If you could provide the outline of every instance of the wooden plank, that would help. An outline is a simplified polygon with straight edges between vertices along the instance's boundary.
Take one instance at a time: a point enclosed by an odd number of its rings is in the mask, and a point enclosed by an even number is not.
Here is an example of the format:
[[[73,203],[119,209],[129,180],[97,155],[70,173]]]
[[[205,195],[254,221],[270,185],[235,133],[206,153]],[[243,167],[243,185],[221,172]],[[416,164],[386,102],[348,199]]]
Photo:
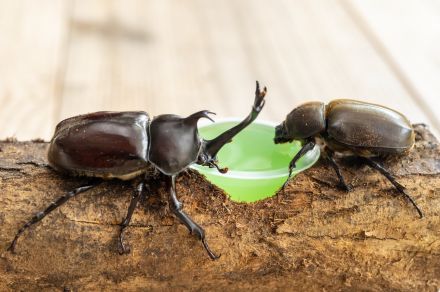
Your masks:
[[[222,62],[213,55],[204,38],[208,33],[199,24],[195,2],[182,3],[175,1],[127,1],[121,2],[92,1],[88,2],[77,2],[75,6],[72,37],[60,119],[79,113],[100,110],[145,110],[152,114],[173,113],[185,115],[204,108],[227,114],[240,114],[247,113],[253,100],[254,82],[253,77],[244,87],[247,92],[243,101],[246,106],[244,110],[239,106],[239,100],[233,105],[236,95],[230,95],[233,86],[244,86],[236,81],[228,86],[223,86],[214,75],[218,73],[234,74],[233,70],[219,70],[213,64],[214,59],[221,66],[227,66],[228,62]],[[241,67],[235,71],[244,72]],[[233,49],[236,57],[238,51]],[[241,45],[238,39],[235,44]]]
[[[102,1],[77,2],[74,10],[73,27],[60,119],[76,114],[99,110],[147,110],[150,114],[173,113],[185,115],[204,108],[218,112],[219,116],[243,116],[249,109],[256,78],[269,87],[268,101],[261,118],[279,122],[297,104],[311,99],[328,101],[335,98],[358,98],[387,105],[405,113],[414,121],[428,121],[426,114],[413,99],[382,57],[340,3],[336,1],[279,1],[270,5],[263,1],[173,1]]]
[[[266,113],[270,113],[270,117],[277,120],[297,104],[309,100],[321,100],[328,101],[335,98],[357,98],[386,105],[404,112],[414,121],[427,121],[426,115],[414,101],[375,49],[353,21],[338,1],[289,1],[279,1],[279,5],[266,5],[265,1],[237,2],[243,4],[237,8],[237,19],[241,20],[244,41],[249,42],[247,55],[251,57],[258,75],[272,86],[268,99]]]
[[[395,71],[402,84],[411,96],[427,115],[429,124],[439,133],[440,129],[440,100],[439,96],[440,90],[440,5],[438,1],[427,0],[422,2],[407,0],[403,1],[399,0],[383,1],[378,0],[366,1],[353,0],[345,2],[346,7],[350,10],[358,23],[366,32],[369,37],[375,39],[377,47],[390,67]]]
[[[68,12],[68,3],[62,0],[56,1],[45,0],[41,1],[22,0],[18,1],[0,1],[0,91],[0,138],[15,136],[20,139],[30,139],[39,137],[47,139],[53,133],[54,115],[57,105],[57,85],[60,64],[62,60],[63,46],[66,40],[68,28],[66,21]]]
[[[197,48],[197,33],[191,30],[197,27],[191,24],[191,11],[184,3],[164,1],[126,1],[122,2],[90,1],[77,3],[75,8],[72,37],[72,45],[70,49],[68,67],[66,76],[61,118],[80,113],[98,110],[145,110],[152,114],[169,113],[190,114],[194,108],[200,109],[195,103],[201,95],[208,96],[200,79],[206,78],[204,69],[199,69]],[[185,26],[177,25],[181,21],[185,22]]]

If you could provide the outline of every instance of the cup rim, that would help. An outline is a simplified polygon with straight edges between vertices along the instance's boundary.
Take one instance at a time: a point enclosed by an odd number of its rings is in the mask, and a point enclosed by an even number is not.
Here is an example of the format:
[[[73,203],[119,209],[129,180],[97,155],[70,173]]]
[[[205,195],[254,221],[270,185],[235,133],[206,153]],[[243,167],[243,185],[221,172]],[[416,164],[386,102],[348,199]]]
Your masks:
[[[288,176],[288,166],[272,170],[256,171],[239,171],[230,169],[226,174],[220,173],[214,168],[210,169],[205,166],[200,165],[196,164],[192,164],[190,168],[200,171],[203,175],[203,172],[212,176],[216,176],[225,178],[249,180],[273,179],[280,178]],[[310,163],[308,163],[299,168],[295,168],[292,172],[292,175],[295,175],[309,168],[314,165],[320,156],[320,149],[317,144],[313,149],[304,155],[302,159],[306,158],[310,160]],[[243,118],[231,117],[226,118],[220,118],[215,120],[215,124],[223,123],[232,122],[241,122]],[[277,124],[271,121],[261,120],[256,119],[253,123],[262,125],[266,126],[275,127]],[[211,121],[207,120],[201,120],[199,123],[199,128],[208,127],[206,126],[215,125]]]

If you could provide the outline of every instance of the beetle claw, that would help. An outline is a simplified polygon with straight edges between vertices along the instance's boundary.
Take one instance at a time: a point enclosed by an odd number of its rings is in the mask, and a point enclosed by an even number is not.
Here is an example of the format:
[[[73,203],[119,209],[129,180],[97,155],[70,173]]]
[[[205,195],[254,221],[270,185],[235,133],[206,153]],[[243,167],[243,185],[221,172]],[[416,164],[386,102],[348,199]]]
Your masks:
[[[10,253],[15,254],[15,249],[16,241],[14,238],[14,240],[7,249],[7,251],[12,252]]]
[[[121,225],[121,228],[118,240],[118,251],[120,255],[125,254],[131,253],[130,252],[130,247],[124,243],[125,228],[126,226]]]
[[[417,212],[420,218],[420,219],[424,217],[423,213],[414,200],[408,193],[406,190],[406,188],[399,183],[397,181],[395,186],[398,191],[413,205]]]
[[[221,254],[219,255],[214,254],[209,247],[205,239],[206,238],[202,238],[201,240],[203,245],[209,256],[212,260],[216,260],[220,258],[221,256]]]
[[[354,187],[350,184],[342,183],[340,182],[338,185],[339,188],[347,192],[350,192],[353,188]]]
[[[260,86],[258,81],[256,81],[256,88],[254,105],[253,107],[256,112],[260,112],[264,106],[265,102],[264,98],[267,93],[267,87],[264,87],[262,91],[260,90]]]
[[[285,189],[288,184],[290,180],[290,174],[289,176],[286,180],[282,186],[279,191],[285,192]]]
[[[120,243],[118,249],[119,254],[121,255],[125,254],[129,254],[131,250],[129,246],[128,245],[124,245],[124,243]]]

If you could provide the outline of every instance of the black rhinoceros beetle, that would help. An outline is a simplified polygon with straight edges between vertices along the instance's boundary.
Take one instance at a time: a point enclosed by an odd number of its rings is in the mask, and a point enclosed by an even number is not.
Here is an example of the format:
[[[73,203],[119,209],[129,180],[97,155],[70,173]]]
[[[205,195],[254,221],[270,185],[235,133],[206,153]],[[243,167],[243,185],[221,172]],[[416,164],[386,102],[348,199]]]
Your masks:
[[[189,217],[182,209],[182,203],[178,201],[176,194],[175,181],[177,175],[193,163],[215,167],[222,173],[227,169],[220,169],[216,163],[216,154],[225,144],[230,142],[232,138],[257,118],[265,103],[266,87],[261,91],[257,82],[254,102],[251,112],[242,122],[211,140],[204,140],[198,135],[197,123],[200,118],[206,118],[213,120],[207,115],[214,113],[207,111],[199,111],[185,118],[175,115],[160,115],[151,120],[146,112],[99,112],[77,116],[61,121],[57,126],[48,151],[48,160],[51,167],[60,172],[75,176],[98,177],[98,181],[77,188],[54,201],[43,211],[38,213],[19,229],[8,250],[13,252],[18,238],[27,228],[41,220],[52,211],[76,195],[97,186],[102,180],[111,179],[129,180],[143,175],[147,177],[152,166],[168,177],[167,183],[170,193],[170,210],[183,222],[190,232],[199,238],[211,259],[219,258],[209,248],[206,242],[204,230]],[[124,243],[123,236],[124,230],[129,224],[133,213],[139,200],[145,196],[145,178],[137,186],[130,203],[126,217],[120,225],[119,240],[119,253],[126,253],[130,250]]]
[[[291,161],[289,167],[289,176],[283,187],[287,184],[296,163],[303,155],[315,147],[316,142],[323,142],[323,153],[334,169],[338,177],[340,186],[347,191],[351,189],[346,183],[333,156],[335,152],[344,154],[357,156],[368,165],[377,170],[388,179],[401,194],[409,200],[416,209],[421,219],[424,215],[406,190],[385,168],[370,157],[405,154],[412,148],[415,142],[414,130],[408,119],[401,113],[383,106],[354,100],[341,99],[332,101],[327,105],[321,102],[311,102],[300,105],[288,114],[286,118],[275,130],[274,143],[283,143],[298,139],[305,141],[304,145]]]

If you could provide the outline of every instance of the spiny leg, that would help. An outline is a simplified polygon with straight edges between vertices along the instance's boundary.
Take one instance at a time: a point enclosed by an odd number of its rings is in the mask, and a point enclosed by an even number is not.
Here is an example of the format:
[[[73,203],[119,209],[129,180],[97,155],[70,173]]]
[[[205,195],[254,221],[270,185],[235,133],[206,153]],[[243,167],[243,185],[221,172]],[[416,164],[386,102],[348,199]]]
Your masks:
[[[265,103],[265,97],[267,92],[267,88],[265,86],[262,91],[257,80],[255,94],[254,103],[251,111],[246,118],[237,125],[224,132],[215,138],[211,140],[206,140],[205,151],[204,151],[207,156],[207,161],[203,161],[208,163],[211,159],[215,160],[217,154],[224,145],[232,141],[233,137],[234,137],[245,128],[255,120],[263,108]]]
[[[289,174],[286,180],[281,189],[284,190],[288,183],[292,174],[293,170],[296,166],[296,162],[309,151],[313,149],[315,145],[315,141],[311,140],[312,141],[308,141],[293,158],[289,164]]]
[[[351,187],[346,183],[344,178],[340,170],[340,168],[339,166],[334,159],[333,154],[334,156],[334,152],[327,147],[326,146],[324,151],[327,159],[328,160],[335,171],[338,177],[339,181],[339,186],[345,190],[346,191],[350,191],[351,189]]]
[[[423,218],[423,214],[422,212],[413,199],[406,191],[406,188],[396,181],[396,180],[392,174],[381,165],[377,162],[369,158],[365,157],[361,157],[362,160],[368,165],[373,168],[377,170],[391,182],[394,186],[402,195],[408,199],[415,208],[421,218]]]
[[[92,182],[84,186],[79,187],[67,193],[53,202],[43,211],[36,214],[26,223],[19,229],[10,245],[7,250],[13,252],[14,252],[17,241],[20,235],[28,228],[32,225],[40,221],[51,212],[68,201],[70,199],[79,194],[91,189],[95,187],[101,183],[101,181],[95,181],[97,182]]]
[[[186,213],[182,211],[182,203],[178,200],[176,196],[175,179],[175,175],[169,177],[168,181],[168,185],[170,193],[170,209],[178,218],[188,229],[190,233],[196,235],[201,241],[210,258],[214,260],[219,258],[220,256],[215,255],[210,249],[207,243],[205,238],[205,234],[204,230],[189,217]]]
[[[120,225],[120,229],[118,245],[118,250],[120,254],[129,253],[130,249],[128,245],[124,244],[124,232],[125,228],[129,225],[134,211],[136,207],[138,202],[144,198],[145,192],[144,193],[145,186],[145,182],[143,179],[137,186],[135,191],[133,192],[130,204],[128,209],[127,214],[124,220]]]

